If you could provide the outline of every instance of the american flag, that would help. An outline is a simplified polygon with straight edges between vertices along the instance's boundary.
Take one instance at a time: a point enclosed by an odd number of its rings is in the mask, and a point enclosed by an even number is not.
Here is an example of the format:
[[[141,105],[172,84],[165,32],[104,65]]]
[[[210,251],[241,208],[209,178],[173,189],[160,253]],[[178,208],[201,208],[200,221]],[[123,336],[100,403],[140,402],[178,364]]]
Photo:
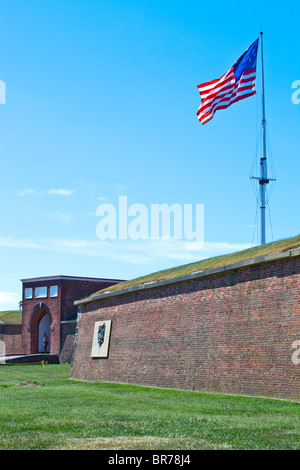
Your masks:
[[[240,100],[255,94],[256,67],[256,63],[258,44],[259,39],[257,39],[226,73],[221,78],[207,82],[197,86],[201,97],[201,105],[197,112],[197,116],[200,122],[204,124],[213,118],[216,111],[220,109],[224,109],[228,107],[232,104]]]

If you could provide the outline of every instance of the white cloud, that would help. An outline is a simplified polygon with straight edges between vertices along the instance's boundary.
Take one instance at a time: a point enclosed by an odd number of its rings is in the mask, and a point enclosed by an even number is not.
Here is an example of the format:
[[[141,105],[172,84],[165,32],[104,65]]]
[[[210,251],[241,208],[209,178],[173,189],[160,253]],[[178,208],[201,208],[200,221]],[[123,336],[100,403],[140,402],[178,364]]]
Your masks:
[[[39,196],[48,195],[70,196],[71,195],[75,192],[75,190],[65,189],[58,189],[42,190],[40,191],[29,188],[23,190],[18,193],[18,196],[23,197],[29,195],[35,195]]]
[[[3,291],[5,292],[0,292],[0,309],[1,311],[10,310],[17,310],[19,301],[21,300],[20,295],[14,292],[7,292]]]
[[[0,237],[0,246],[2,246],[14,248],[26,248],[39,249],[41,248],[39,243],[33,240],[28,239],[24,238],[19,239],[15,239],[11,237]]]
[[[23,197],[29,194],[36,194],[36,191],[32,189],[25,189],[18,193],[18,196]]]
[[[52,211],[50,215],[52,219],[62,222],[66,224],[70,223],[72,221],[72,217],[67,214],[63,213],[59,211]]]
[[[33,240],[27,239],[15,239],[7,237],[0,237],[0,246],[28,249],[34,249],[70,253],[76,255],[81,255],[99,257],[137,265],[149,265],[155,262],[165,260],[171,260],[182,264],[194,262],[203,259],[215,256],[222,255],[249,248],[251,244],[232,244],[225,242],[206,242],[201,250],[194,250],[187,249],[185,240],[107,240],[61,239],[45,239],[47,238]]]
[[[47,194],[53,194],[57,195],[68,196],[74,193],[75,191],[76,190],[60,189],[52,189],[48,191],[47,190]]]

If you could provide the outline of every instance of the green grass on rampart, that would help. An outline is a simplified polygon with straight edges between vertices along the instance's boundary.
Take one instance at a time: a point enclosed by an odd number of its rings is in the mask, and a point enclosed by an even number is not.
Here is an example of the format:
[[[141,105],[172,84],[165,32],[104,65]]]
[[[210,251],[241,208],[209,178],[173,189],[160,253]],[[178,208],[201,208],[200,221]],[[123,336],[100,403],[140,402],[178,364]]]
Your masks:
[[[12,310],[8,311],[0,311],[0,321],[8,323],[11,322],[15,323],[16,322],[22,322],[22,311],[18,310]]]
[[[214,257],[187,264],[153,273],[134,279],[122,282],[101,290],[95,293],[91,297],[108,292],[114,292],[119,290],[137,286],[147,283],[173,279],[197,272],[204,271],[244,261],[264,256],[280,253],[300,247],[300,235],[294,237],[254,247],[234,253]]]

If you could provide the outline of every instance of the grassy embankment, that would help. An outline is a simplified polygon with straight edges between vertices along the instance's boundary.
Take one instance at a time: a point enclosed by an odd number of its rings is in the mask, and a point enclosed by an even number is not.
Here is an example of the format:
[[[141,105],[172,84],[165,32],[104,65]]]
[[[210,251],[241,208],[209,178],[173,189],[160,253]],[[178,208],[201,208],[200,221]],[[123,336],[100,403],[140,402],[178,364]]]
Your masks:
[[[0,321],[9,323],[10,322],[21,322],[22,320],[22,311],[16,310],[11,310],[9,311],[0,311]]]
[[[97,292],[93,295],[101,294],[105,292],[112,292],[127,288],[138,286],[147,283],[172,279],[197,272],[208,270],[263,256],[279,253],[300,247],[300,235],[294,237],[277,241],[267,244],[254,247],[244,250],[225,255],[210,258],[168,269],[153,273],[134,279],[122,282],[109,287]]]

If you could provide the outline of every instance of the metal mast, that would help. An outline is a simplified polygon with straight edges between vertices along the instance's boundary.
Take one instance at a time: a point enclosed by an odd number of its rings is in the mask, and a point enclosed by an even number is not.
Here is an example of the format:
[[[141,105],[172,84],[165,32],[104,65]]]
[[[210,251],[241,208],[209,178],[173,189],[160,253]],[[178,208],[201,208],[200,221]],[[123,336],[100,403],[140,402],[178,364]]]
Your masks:
[[[261,245],[266,243],[265,224],[266,198],[266,186],[269,182],[267,175],[267,163],[266,140],[266,130],[265,107],[264,77],[263,54],[263,32],[261,32],[261,65],[262,87],[262,135],[263,143],[262,152],[262,156],[260,160],[260,177],[259,181],[260,189],[260,208],[261,222],[260,241]]]
[[[262,245],[266,243],[266,185],[271,181],[275,181],[275,179],[268,178],[267,173],[267,144],[266,127],[265,104],[264,75],[263,52],[263,32],[260,33],[261,39],[261,75],[262,87],[261,91],[262,95],[262,155],[260,159],[260,177],[252,177],[252,179],[257,179],[259,183],[259,192],[260,214],[260,244]]]

